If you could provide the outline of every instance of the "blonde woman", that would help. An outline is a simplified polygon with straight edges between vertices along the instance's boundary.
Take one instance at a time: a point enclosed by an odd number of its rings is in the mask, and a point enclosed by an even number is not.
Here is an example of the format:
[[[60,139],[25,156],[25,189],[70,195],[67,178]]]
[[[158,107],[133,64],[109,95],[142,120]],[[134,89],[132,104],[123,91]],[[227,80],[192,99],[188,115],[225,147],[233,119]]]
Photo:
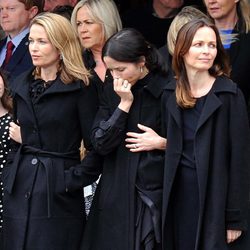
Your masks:
[[[84,61],[86,68],[90,70],[93,76],[90,81],[95,84],[99,98],[101,95],[103,90],[103,86],[112,80],[111,74],[107,69],[102,60],[101,55],[102,49],[107,39],[115,33],[121,30],[122,26],[121,21],[118,10],[114,1],[110,0],[104,0],[100,1],[96,0],[81,0],[75,7],[73,11],[71,19],[71,23],[78,37],[83,49],[83,53]]]
[[[80,240],[85,222],[85,214],[83,208],[82,189],[83,183],[90,184],[96,179],[95,174],[83,175],[81,179],[77,177],[79,171],[84,172],[82,166],[98,166],[97,157],[85,157],[85,161],[80,164],[80,156],[79,149],[82,139],[91,156],[92,154],[89,135],[97,105],[97,97],[89,83],[89,72],[84,66],[81,54],[81,48],[68,20],[60,15],[49,13],[45,13],[34,18],[31,24],[29,39],[29,49],[35,68],[23,74],[16,81],[14,87],[14,120],[18,120],[21,129],[22,143],[10,159],[3,173],[4,185],[4,249],[8,250],[21,249],[43,249],[50,250],[54,249],[75,250],[79,249]]]
[[[82,47],[85,67],[90,70],[92,76],[90,80],[95,87],[99,100],[100,100],[102,95],[104,86],[113,81],[113,78],[103,62],[101,56],[102,49],[107,39],[112,35],[120,30],[122,26],[118,10],[114,1],[112,0],[81,0],[76,5],[72,13],[71,22],[74,29],[78,37]],[[93,185],[85,188],[84,191],[86,211],[88,214],[92,201],[93,194],[96,187],[94,182]]]
[[[250,40],[250,5],[248,0],[217,0],[215,1],[203,0],[205,4],[209,16],[213,19],[216,26],[219,30],[220,34],[224,41],[223,44],[230,59],[231,69],[232,67],[231,75],[231,79],[237,83],[242,91],[244,95],[246,101],[249,107],[250,93],[249,77],[250,53],[250,46],[249,48]],[[248,108],[248,114],[250,109]]]

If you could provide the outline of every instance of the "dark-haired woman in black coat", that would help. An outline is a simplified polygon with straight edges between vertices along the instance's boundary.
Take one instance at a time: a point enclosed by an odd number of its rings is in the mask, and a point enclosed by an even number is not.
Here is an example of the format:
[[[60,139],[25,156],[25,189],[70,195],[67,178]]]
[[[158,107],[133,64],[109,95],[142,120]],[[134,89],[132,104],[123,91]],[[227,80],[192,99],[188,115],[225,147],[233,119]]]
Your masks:
[[[114,35],[108,40],[103,49],[103,58],[114,79],[113,83],[108,85],[104,88],[103,101],[95,119],[92,139],[95,149],[104,156],[103,172],[95,196],[86,227],[81,249],[88,250],[129,250],[161,249],[161,214],[164,155],[164,150],[139,151],[141,146],[136,140],[130,143],[126,142],[127,132],[139,132],[138,124],[142,124],[155,130],[159,135],[163,136],[162,125],[161,96],[168,82],[167,70],[155,48],[148,44],[140,33],[132,29],[124,29]],[[161,143],[166,143],[165,139],[161,137]]]

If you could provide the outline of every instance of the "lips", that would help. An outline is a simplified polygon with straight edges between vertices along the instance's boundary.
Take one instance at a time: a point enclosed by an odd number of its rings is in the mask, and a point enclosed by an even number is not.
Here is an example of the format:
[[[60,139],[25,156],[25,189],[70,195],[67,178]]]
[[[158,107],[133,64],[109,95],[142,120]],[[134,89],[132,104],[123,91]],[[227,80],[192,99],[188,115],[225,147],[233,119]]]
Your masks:
[[[209,12],[216,12],[220,10],[220,8],[216,7],[218,8],[214,7],[212,8],[208,8]]]
[[[38,59],[40,57],[36,55],[31,55],[32,59]]]

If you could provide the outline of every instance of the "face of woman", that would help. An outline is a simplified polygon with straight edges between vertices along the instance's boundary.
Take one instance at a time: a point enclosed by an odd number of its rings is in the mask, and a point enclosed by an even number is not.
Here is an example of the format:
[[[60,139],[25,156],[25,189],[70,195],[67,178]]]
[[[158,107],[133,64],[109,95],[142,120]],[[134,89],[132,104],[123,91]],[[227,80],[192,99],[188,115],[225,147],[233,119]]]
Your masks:
[[[81,45],[85,48],[91,49],[96,48],[102,48],[104,43],[104,37],[103,28],[102,24],[98,23],[95,22],[90,16],[88,8],[84,5],[83,7],[79,9],[76,16],[76,20],[78,35],[80,39],[81,43]]]
[[[217,19],[222,19],[226,18],[231,15],[236,15],[236,5],[239,0],[204,0],[204,2],[206,6],[208,12],[211,17],[216,20]]]
[[[35,24],[33,25],[32,25],[30,29],[29,40],[29,49],[32,59],[34,65],[42,68],[57,67],[59,63],[60,59],[60,55],[58,50],[53,46],[49,40],[45,30],[42,26]]]
[[[110,57],[106,56],[105,58],[104,56],[104,61],[107,67],[110,71],[114,79],[115,78],[121,78],[128,81],[131,85],[134,85],[138,80],[142,78],[141,66],[142,67],[144,66],[144,62],[137,63],[121,62],[115,60]]]
[[[189,70],[202,71],[208,71],[212,66],[217,53],[216,35],[212,28],[207,27],[203,27],[198,29],[194,37],[190,48],[188,52],[183,57],[184,61],[187,71]]]

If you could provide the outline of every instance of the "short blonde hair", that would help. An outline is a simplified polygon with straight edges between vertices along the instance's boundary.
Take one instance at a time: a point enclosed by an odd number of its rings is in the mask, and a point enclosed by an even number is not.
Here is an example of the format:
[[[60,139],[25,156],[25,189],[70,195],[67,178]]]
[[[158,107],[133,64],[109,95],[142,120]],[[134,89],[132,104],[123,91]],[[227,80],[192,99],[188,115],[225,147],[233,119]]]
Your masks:
[[[190,21],[194,19],[204,18],[208,18],[207,15],[202,12],[198,9],[194,7],[190,6],[185,6],[187,7],[182,8],[182,10],[176,15],[169,28],[169,30],[167,36],[167,44],[169,52],[172,56],[174,54],[174,50],[176,42],[177,35],[182,26]]]
[[[80,0],[76,5],[72,13],[71,19],[71,23],[76,34],[78,34],[77,29],[77,12],[84,6],[85,6],[89,9],[89,13],[92,17],[95,22],[102,24],[104,33],[104,39],[105,41],[115,33],[122,29],[122,24],[118,9],[114,1],[112,0]]]
[[[88,71],[85,67],[82,58],[81,47],[78,40],[76,35],[72,29],[70,22],[64,17],[60,15],[53,13],[48,12],[39,15],[34,18],[31,23],[31,26],[35,24],[42,26],[45,30],[49,40],[54,47],[57,48],[61,56],[61,63],[60,67],[61,75],[61,80],[66,84],[78,79],[83,80],[86,85],[88,85],[90,73]],[[37,66],[37,72],[39,72],[39,68]]]

